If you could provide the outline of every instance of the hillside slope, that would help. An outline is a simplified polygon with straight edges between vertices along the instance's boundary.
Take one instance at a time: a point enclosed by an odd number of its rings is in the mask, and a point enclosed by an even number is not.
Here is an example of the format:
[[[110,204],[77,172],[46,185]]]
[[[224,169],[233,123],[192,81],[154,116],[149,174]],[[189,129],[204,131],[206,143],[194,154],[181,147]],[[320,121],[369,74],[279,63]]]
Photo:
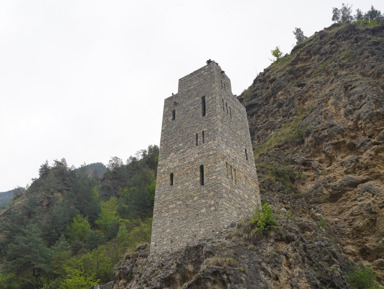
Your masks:
[[[20,188],[15,188],[15,189],[0,193],[0,209],[4,208],[5,207],[12,202],[12,200],[16,193],[16,195],[21,194],[24,189],[19,187]]]
[[[347,276],[361,265],[370,266],[374,269],[380,281],[384,281],[384,176],[384,26],[357,28],[353,25],[334,25],[329,28],[317,33],[293,49],[292,53],[275,62],[255,79],[253,83],[239,98],[247,109],[263,201],[272,204],[280,226],[268,234],[253,233],[249,220],[234,226],[209,239],[190,244],[187,248],[161,258],[148,257],[148,248],[142,247],[124,258],[115,274],[114,288],[336,288],[351,288]],[[281,211],[279,206],[284,206],[288,212]]]
[[[384,78],[384,25],[368,28],[357,28],[353,25],[334,26],[316,34],[293,50],[291,54],[276,62],[257,77],[252,85],[241,97],[248,112],[251,134],[254,142],[258,171],[261,179],[264,199],[277,204],[283,204],[296,215],[323,220],[327,226],[334,229],[335,236],[342,246],[344,252],[351,260],[372,266],[380,278],[384,281]],[[279,168],[286,168],[279,175]],[[275,183],[283,183],[280,187]]]

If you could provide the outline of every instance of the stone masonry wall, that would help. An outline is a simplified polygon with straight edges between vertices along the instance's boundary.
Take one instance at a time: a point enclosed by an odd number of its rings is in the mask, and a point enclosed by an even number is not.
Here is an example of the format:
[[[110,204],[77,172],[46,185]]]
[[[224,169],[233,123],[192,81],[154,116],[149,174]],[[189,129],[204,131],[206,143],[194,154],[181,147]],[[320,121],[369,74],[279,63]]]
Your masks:
[[[253,158],[253,153],[245,109],[231,93],[230,80],[215,62],[211,63],[179,80],[179,90],[177,94],[165,99],[163,117],[154,211],[151,247],[151,254],[163,253],[176,250],[196,240],[207,236],[251,213],[260,202],[256,171]],[[204,185],[201,184],[201,165],[204,169]]]

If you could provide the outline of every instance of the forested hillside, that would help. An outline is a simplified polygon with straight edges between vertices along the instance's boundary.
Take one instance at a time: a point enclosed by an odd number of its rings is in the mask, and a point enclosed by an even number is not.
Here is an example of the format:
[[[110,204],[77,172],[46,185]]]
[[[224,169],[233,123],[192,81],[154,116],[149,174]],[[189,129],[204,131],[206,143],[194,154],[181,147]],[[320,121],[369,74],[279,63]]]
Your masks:
[[[114,266],[128,248],[135,247],[138,242],[150,241],[151,224],[158,153],[158,146],[151,146],[140,152],[139,158],[133,157],[129,158],[126,163],[116,157],[111,160],[106,171],[102,163],[75,169],[69,168],[64,159],[55,162],[51,165],[44,163],[39,170],[39,176],[28,189],[17,196],[12,205],[4,209],[0,214],[1,246],[0,256],[1,260],[0,288],[87,288],[100,283],[112,280]]]

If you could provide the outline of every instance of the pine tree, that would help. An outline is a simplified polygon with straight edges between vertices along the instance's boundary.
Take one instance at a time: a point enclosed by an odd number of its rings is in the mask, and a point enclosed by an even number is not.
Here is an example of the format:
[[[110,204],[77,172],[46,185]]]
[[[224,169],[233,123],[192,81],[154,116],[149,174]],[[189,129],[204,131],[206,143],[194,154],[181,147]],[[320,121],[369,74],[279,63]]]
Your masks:
[[[30,288],[38,288],[35,286],[39,286],[41,278],[50,271],[50,262],[51,258],[49,249],[45,245],[41,237],[41,232],[38,225],[34,224],[26,227],[22,235],[17,235],[14,240],[14,242],[8,245],[7,249],[6,262],[4,267],[6,272],[15,274],[24,284],[29,284]]]

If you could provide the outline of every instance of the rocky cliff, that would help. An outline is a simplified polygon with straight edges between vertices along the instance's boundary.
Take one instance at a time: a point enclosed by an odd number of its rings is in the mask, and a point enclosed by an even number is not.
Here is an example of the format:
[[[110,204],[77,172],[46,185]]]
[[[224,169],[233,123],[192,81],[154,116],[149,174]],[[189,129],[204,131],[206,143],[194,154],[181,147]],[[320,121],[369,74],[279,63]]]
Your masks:
[[[207,240],[201,240],[173,254],[160,258],[148,257],[148,248],[142,246],[136,252],[126,256],[115,275],[115,288],[346,288],[350,288],[346,274],[358,265],[371,266],[376,273],[380,282],[384,281],[384,72],[384,26],[358,28],[353,25],[334,25],[329,28],[317,33],[293,49],[291,53],[276,61],[255,79],[253,83],[239,98],[247,109],[263,201],[272,204],[280,226],[266,234],[254,233],[248,220],[234,226]],[[282,205],[288,211],[280,211]]]
[[[284,205],[297,216],[320,220],[325,223],[326,227],[334,229],[334,236],[342,247],[342,251],[350,260],[372,266],[382,281],[384,281],[384,25],[370,28],[357,28],[353,25],[340,26],[336,25],[316,34],[305,42],[295,47],[290,55],[277,61],[257,77],[251,87],[241,96],[249,117],[251,132],[254,142],[258,171],[263,184],[262,196],[270,202]]]

